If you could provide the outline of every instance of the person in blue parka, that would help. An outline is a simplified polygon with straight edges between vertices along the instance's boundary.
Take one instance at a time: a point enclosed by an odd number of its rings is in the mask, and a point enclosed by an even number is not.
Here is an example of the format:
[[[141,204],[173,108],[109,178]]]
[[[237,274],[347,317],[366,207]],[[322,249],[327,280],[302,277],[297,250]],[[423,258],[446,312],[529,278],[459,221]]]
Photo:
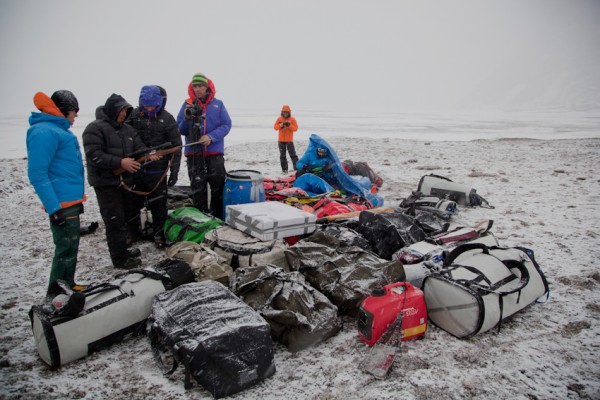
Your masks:
[[[67,90],[58,90],[50,97],[40,91],[34,95],[34,105],[42,112],[32,112],[29,121],[30,127],[27,132],[28,177],[40,200],[45,211],[49,216],[50,226],[55,246],[55,251],[50,273],[47,295],[52,295],[51,290],[53,283],[59,280],[65,281],[73,290],[80,291],[84,289],[83,285],[78,285],[75,281],[75,275],[80,236],[80,221],[79,216],[83,211],[85,176],[80,148],[77,138],[69,129],[73,124],[79,110],[78,102],[73,93]]]
[[[215,97],[216,91],[213,82],[202,73],[198,73],[193,76],[188,88],[189,97],[182,105],[177,117],[177,121],[180,133],[184,136],[186,144],[200,142],[200,144],[184,148],[192,192],[192,198],[194,206],[204,213],[209,213],[218,218],[223,219],[223,194],[226,177],[226,171],[224,161],[224,140],[231,129],[232,121],[222,101]],[[208,187],[210,187],[210,204],[208,200]]]
[[[163,229],[168,213],[167,203],[168,191],[168,186],[174,186],[177,181],[181,158],[181,149],[170,155],[157,161],[145,164],[134,176],[134,182],[132,188],[139,192],[148,193],[132,197],[134,215],[128,220],[128,237],[131,242],[138,240],[142,235],[140,228],[140,210],[145,206],[152,213],[153,242],[160,247],[164,247],[166,243]],[[166,92],[164,98],[159,86],[154,85],[146,85],[141,88],[139,99],[139,106],[133,110],[126,122],[137,130],[138,134],[145,145],[149,148],[155,148],[159,146],[181,147],[181,138],[175,118],[164,108]],[[168,183],[166,179],[167,169],[171,170]]]

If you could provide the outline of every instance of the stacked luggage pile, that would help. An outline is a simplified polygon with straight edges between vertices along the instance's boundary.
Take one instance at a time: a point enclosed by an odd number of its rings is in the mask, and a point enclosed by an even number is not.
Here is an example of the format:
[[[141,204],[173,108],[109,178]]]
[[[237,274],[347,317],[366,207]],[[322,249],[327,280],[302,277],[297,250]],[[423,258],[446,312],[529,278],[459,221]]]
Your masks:
[[[318,194],[294,185],[296,178],[266,179],[257,191],[255,173],[248,187],[253,196],[228,196],[223,221],[207,215],[190,206],[174,209],[164,227],[170,243],[164,262],[152,267],[128,272],[115,280],[88,288],[77,301],[74,295],[72,307],[54,308],[33,306],[30,315],[40,358],[54,369],[137,333],[148,335],[157,365],[166,374],[172,373],[180,363],[185,370],[185,388],[191,388],[193,379],[216,398],[234,394],[276,374],[273,340],[295,353],[328,340],[342,329],[342,317],[356,319],[357,336],[373,349],[361,365],[364,370],[383,379],[393,362],[395,351],[403,341],[424,338],[429,322],[462,340],[501,327],[502,321],[549,293],[547,283],[531,249],[500,246],[492,232],[492,221],[485,220],[473,227],[457,226],[452,220],[462,207],[492,207],[472,188],[435,175],[423,175],[416,189],[398,205],[386,208],[375,192],[383,180],[362,165],[371,187],[356,193],[335,189]]]

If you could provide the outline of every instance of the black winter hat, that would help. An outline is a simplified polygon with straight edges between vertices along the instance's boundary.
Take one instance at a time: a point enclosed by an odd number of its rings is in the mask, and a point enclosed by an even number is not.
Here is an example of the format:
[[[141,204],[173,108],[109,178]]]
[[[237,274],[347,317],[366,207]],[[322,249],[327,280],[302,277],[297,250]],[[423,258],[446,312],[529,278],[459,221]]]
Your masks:
[[[68,115],[68,112],[73,110],[77,113],[79,110],[78,101],[74,94],[70,91],[66,90],[58,90],[52,94],[51,99],[59,109],[65,117]]]
[[[119,114],[122,109],[127,108],[127,116],[132,112],[132,107],[122,96],[113,93],[107,100],[104,106],[104,111],[108,118],[113,121],[116,121]]]

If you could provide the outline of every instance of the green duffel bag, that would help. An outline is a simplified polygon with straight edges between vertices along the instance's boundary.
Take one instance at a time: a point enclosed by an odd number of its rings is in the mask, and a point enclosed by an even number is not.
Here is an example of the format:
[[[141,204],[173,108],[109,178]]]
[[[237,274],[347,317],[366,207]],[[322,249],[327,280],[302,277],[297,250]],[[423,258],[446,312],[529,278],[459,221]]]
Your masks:
[[[222,225],[224,222],[219,219],[203,213],[196,208],[190,207],[181,207],[169,214],[164,226],[164,233],[167,240],[170,243],[185,241],[200,243],[203,241],[206,234],[213,229]]]

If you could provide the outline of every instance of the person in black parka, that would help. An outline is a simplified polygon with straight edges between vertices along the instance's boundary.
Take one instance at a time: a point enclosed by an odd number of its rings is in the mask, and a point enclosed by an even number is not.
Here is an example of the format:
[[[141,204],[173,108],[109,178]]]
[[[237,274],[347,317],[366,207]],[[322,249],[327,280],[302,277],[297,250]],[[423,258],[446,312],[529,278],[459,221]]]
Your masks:
[[[163,229],[167,216],[167,190],[166,169],[170,168],[170,174],[168,180],[168,186],[174,186],[177,181],[181,158],[181,149],[172,155],[168,155],[157,161],[146,164],[134,174],[133,190],[150,194],[134,196],[134,209],[138,210],[128,224],[128,235],[133,241],[141,236],[139,210],[145,206],[152,214],[153,241],[160,247],[164,246],[166,242]],[[151,85],[142,86],[139,99],[139,107],[135,108],[126,122],[136,129],[143,143],[149,148],[166,145],[166,148],[181,146],[181,138],[175,118],[163,108],[166,101],[166,91],[163,96],[159,86]]]
[[[104,106],[98,107],[96,111],[96,119],[85,128],[82,138],[86,158],[88,182],[94,189],[106,230],[106,238],[112,263],[115,268],[128,269],[139,267],[141,263],[139,249],[127,250],[127,218],[133,214],[131,207],[131,193],[124,189],[122,183],[132,185],[133,175],[142,165],[129,155],[135,152],[140,152],[147,149],[134,128],[124,123],[133,108],[124,98],[116,94],[112,94],[107,100]],[[127,171],[120,175],[116,175],[113,171],[120,168]],[[159,159],[153,155],[154,160]]]

